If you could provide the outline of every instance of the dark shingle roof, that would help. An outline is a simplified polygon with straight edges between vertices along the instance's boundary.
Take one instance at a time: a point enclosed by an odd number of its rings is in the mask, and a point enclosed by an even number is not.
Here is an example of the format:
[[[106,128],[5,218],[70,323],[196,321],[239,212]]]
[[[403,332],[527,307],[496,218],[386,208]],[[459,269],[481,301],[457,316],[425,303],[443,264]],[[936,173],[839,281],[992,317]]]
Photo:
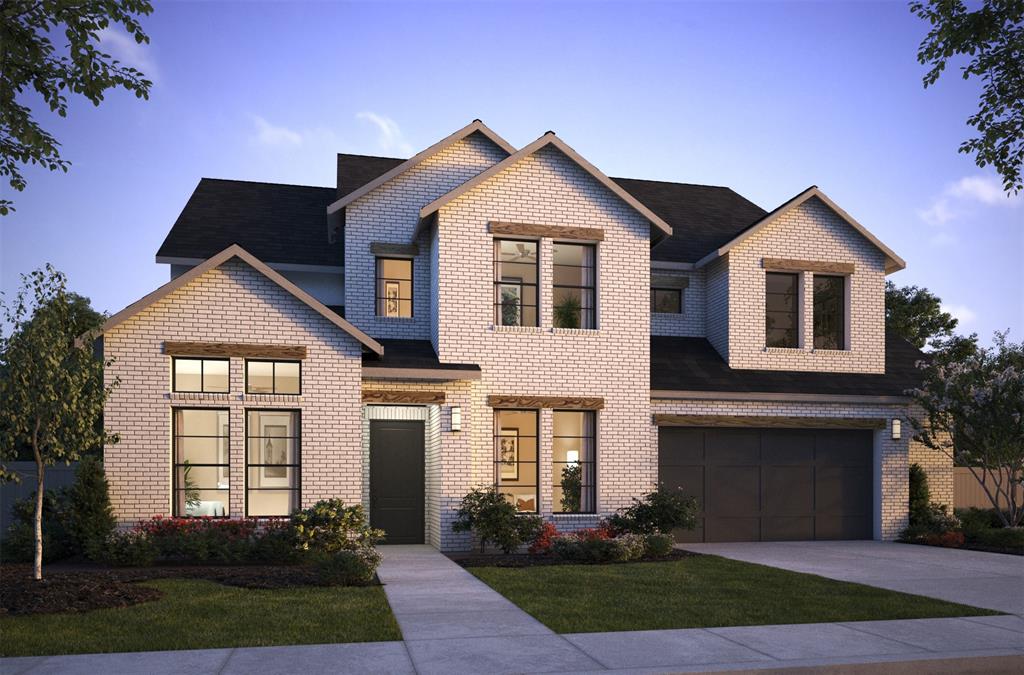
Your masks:
[[[337,198],[341,198],[394,168],[405,161],[405,159],[337,153]]]
[[[338,266],[343,265],[344,256],[342,245],[328,243],[326,208],[335,198],[335,188],[316,187],[202,178],[157,253],[157,257],[207,258],[236,243],[264,262]]]
[[[673,235],[656,245],[651,252],[652,260],[693,263],[734,238],[753,223],[765,215],[765,211],[729,188],[723,187],[620,178],[612,178],[616,182],[668,223],[673,229]]]
[[[362,358],[363,366],[383,368],[436,369],[472,371],[480,371],[480,366],[472,364],[459,364],[441,363],[429,340],[393,339],[377,339],[384,348],[384,356],[379,356],[373,353],[364,353]]]
[[[838,373],[731,369],[708,341],[702,338],[655,336],[651,338],[651,390],[743,392],[760,392],[889,396],[903,396],[907,389],[917,387],[921,381],[921,373],[914,364],[926,356],[898,335],[886,334],[886,373],[880,374]]]

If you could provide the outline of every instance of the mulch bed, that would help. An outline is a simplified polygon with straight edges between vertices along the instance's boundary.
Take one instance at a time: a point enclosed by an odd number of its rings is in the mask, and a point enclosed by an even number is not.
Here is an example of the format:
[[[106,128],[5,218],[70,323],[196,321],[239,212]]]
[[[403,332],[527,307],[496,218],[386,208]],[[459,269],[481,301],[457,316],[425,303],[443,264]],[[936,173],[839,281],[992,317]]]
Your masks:
[[[271,589],[319,585],[315,571],[305,566],[160,566],[148,568],[106,568],[88,565],[59,564],[45,567],[42,581],[33,581],[31,565],[0,565],[0,615],[90,611],[95,609],[123,607],[158,599],[162,596],[161,591],[134,582],[171,578],[204,579],[231,586],[258,589]]]
[[[643,558],[633,561],[609,563],[591,563],[567,560],[548,555],[456,553],[446,554],[449,558],[464,568],[480,567],[524,568],[529,567],[574,564],[630,564],[644,562],[670,562],[703,554],[675,549],[668,556],[660,558]]]

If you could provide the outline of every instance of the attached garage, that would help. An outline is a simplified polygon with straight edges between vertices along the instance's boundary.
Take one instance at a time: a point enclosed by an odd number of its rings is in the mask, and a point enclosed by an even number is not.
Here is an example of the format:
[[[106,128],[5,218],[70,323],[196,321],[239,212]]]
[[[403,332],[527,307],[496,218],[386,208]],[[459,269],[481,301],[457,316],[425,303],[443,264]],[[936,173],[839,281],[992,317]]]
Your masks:
[[[677,532],[677,540],[686,542],[761,541],[832,539],[871,539],[873,534],[873,430],[857,429],[676,427],[662,425],[659,429],[659,480],[668,489],[678,488],[697,498],[701,509],[696,530]]]

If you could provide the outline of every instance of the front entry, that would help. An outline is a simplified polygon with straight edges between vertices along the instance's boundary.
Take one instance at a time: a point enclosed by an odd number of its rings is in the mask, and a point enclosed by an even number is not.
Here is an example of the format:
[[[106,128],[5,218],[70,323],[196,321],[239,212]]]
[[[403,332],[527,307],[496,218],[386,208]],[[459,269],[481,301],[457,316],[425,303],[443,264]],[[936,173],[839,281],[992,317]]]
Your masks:
[[[370,420],[370,522],[373,527],[382,529],[386,532],[385,544],[424,544],[425,514],[424,421]]]

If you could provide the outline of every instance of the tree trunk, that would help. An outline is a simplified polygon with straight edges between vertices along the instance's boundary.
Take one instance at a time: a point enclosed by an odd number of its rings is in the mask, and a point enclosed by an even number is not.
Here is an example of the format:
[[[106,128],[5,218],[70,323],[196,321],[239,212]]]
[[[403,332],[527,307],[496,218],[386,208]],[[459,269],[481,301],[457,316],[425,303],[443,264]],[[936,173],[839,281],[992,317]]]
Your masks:
[[[34,453],[37,471],[37,484],[34,526],[34,580],[42,580],[42,558],[43,554],[42,535],[42,524],[44,497],[44,466],[39,452],[38,447],[34,447]]]

